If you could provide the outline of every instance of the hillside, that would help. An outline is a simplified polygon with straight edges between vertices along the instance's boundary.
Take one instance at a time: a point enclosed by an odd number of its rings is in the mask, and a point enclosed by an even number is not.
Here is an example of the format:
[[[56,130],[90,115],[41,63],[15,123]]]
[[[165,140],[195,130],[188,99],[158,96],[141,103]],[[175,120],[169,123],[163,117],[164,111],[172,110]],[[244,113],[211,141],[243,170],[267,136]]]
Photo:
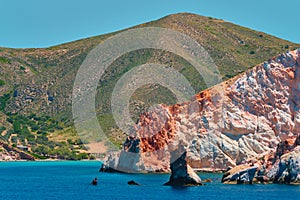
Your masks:
[[[66,151],[71,155],[84,148],[76,136],[76,132],[73,126],[71,109],[73,85],[77,71],[85,58],[93,48],[103,41],[116,33],[106,34],[48,48],[28,49],[20,49],[0,48],[0,127],[2,139],[14,145],[21,144],[32,146],[33,152],[44,155],[53,154],[57,155],[57,152],[50,152],[49,148],[67,146],[61,153]],[[136,27],[148,27],[152,26],[172,29],[183,33],[195,39],[205,48],[217,65],[224,81],[280,53],[297,48],[299,45],[259,32],[248,29],[222,20],[185,13],[181,13],[168,16],[153,22],[142,24]],[[100,124],[109,138],[116,144],[122,144],[124,136],[115,124],[111,114],[110,105],[111,93],[116,83],[122,75],[134,67],[148,62],[165,64],[177,70],[186,77],[197,92],[202,91],[207,87],[201,77],[188,62],[169,52],[150,49],[145,49],[128,53],[120,57],[110,66],[101,82],[106,84],[99,84],[98,93],[102,96],[96,99],[96,107]],[[166,88],[147,85],[135,92],[132,97],[130,110],[135,119],[149,107],[156,103],[163,103],[169,105],[176,103],[176,99]]]

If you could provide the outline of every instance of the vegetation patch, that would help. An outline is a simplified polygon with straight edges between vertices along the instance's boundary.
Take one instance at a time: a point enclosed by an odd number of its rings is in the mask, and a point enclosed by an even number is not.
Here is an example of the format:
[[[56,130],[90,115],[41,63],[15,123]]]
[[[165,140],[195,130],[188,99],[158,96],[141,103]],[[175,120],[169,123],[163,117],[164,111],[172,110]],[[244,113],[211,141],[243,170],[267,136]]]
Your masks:
[[[8,130],[4,137],[5,140],[10,142],[11,145],[17,147],[18,145],[22,145],[31,147],[29,153],[35,157],[39,159],[54,158],[60,159],[75,160],[87,159],[92,158],[92,156],[83,151],[84,147],[80,139],[76,138],[71,139],[65,134],[65,140],[58,141],[54,141],[49,139],[51,132],[63,132],[63,126],[65,125],[49,116],[38,116],[35,114],[33,114],[26,116],[14,114],[15,115],[9,114],[7,120],[8,122],[12,124],[12,128]]]
[[[26,68],[22,66],[20,66],[20,70],[23,70],[23,72]]]
[[[1,79],[0,80],[0,87],[5,85],[5,81]]]
[[[0,111],[4,111],[4,110],[6,106],[6,104],[10,98],[10,94],[9,93],[7,94],[2,95],[4,96],[0,96]]]
[[[10,60],[4,57],[0,57],[0,63],[9,63],[10,61]]]

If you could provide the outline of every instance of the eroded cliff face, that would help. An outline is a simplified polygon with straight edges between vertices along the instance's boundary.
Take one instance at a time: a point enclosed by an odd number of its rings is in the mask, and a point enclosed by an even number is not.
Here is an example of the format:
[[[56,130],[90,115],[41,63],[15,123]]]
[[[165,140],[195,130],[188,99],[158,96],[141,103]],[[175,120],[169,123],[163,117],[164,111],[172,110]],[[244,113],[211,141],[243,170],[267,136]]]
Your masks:
[[[194,96],[191,101],[171,106],[162,106],[161,114],[153,113],[146,113],[141,116],[136,128],[136,136],[139,140],[139,157],[138,161],[140,168],[146,171],[169,171],[170,153],[172,146],[180,144],[185,146],[187,150],[186,160],[191,167],[204,170],[212,170],[225,169],[229,166],[235,166],[259,155],[263,155],[275,150],[279,142],[296,138],[300,131],[300,72],[299,68],[300,58],[300,49],[280,55],[261,64],[230,80],[206,90]]]

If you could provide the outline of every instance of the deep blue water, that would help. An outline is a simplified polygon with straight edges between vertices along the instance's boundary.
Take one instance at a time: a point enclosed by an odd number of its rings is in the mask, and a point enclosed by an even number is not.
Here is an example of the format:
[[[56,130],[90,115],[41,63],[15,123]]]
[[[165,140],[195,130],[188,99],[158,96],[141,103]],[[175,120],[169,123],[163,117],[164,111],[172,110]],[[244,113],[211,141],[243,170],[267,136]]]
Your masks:
[[[196,187],[175,188],[163,185],[169,178],[169,174],[134,174],[102,173],[98,172],[100,164],[100,162],[7,162],[9,163],[2,162],[0,165],[0,199],[82,199],[182,199],[243,199],[248,200],[265,199],[300,199],[300,187],[296,186],[278,185],[274,184],[266,185],[224,185],[220,183],[221,174],[199,174],[202,179],[211,178],[214,182],[204,186]],[[92,186],[90,183],[94,177],[99,177],[98,186]],[[130,180],[134,180],[142,185],[140,186],[131,186],[126,183]]]

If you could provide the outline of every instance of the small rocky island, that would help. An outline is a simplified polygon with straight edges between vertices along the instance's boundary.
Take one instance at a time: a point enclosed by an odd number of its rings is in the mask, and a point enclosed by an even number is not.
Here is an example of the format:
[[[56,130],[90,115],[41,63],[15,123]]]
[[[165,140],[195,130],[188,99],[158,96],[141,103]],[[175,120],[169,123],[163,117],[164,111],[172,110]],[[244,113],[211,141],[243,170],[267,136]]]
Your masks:
[[[171,172],[172,173],[169,181],[163,185],[170,186],[195,186],[202,185],[201,179],[187,163],[186,158],[186,153],[188,152],[184,152],[179,158],[170,164]]]

